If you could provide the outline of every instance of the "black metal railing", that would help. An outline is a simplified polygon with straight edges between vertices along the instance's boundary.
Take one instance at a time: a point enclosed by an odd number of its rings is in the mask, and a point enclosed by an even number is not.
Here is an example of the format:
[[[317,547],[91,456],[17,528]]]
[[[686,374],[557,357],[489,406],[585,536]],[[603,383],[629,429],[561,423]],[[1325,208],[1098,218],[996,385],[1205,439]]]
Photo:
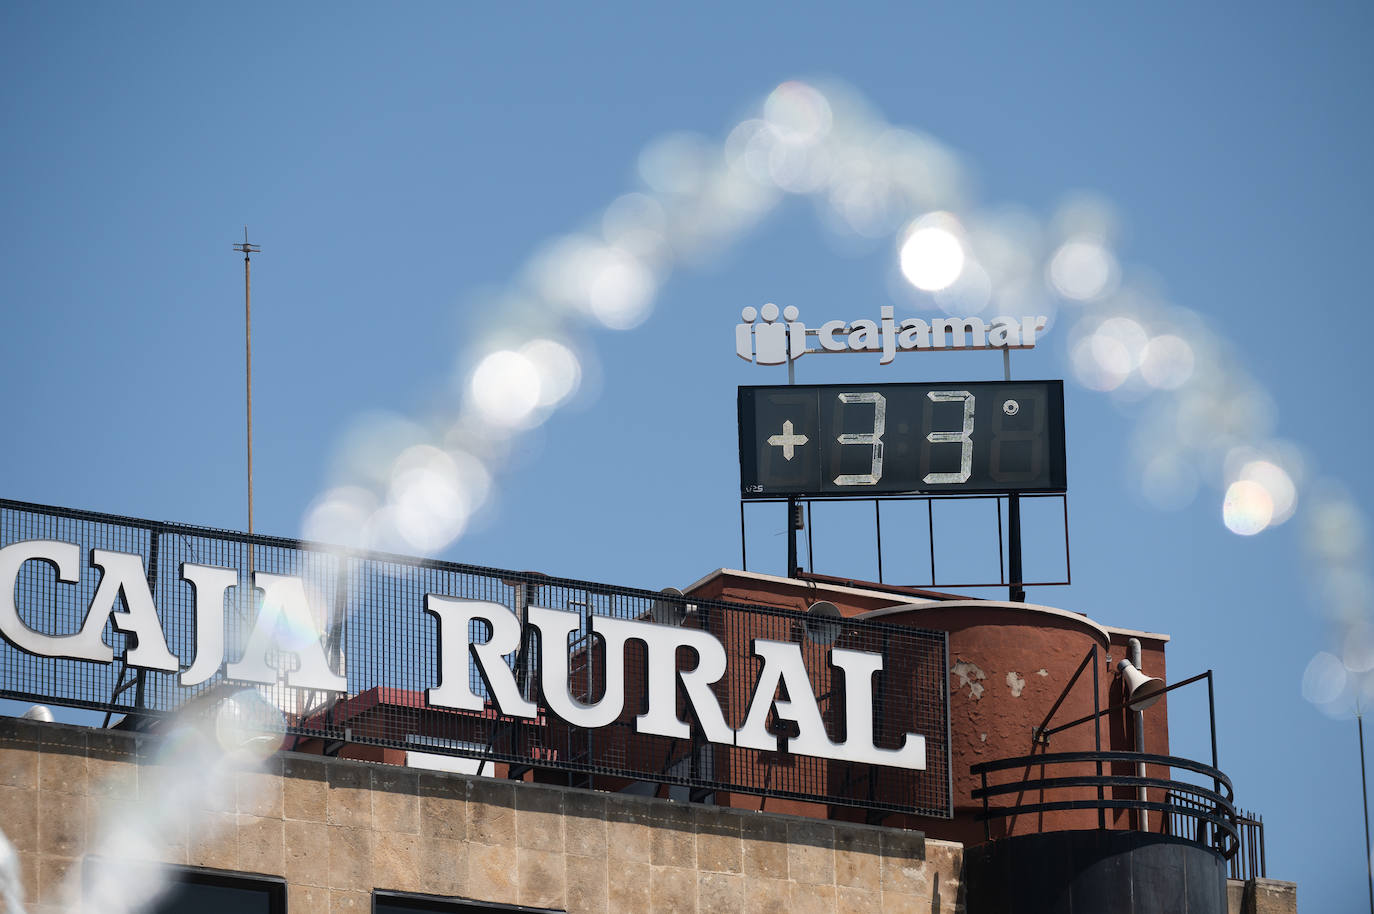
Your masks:
[[[1240,848],[1239,818],[1233,803],[1233,786],[1224,773],[1210,765],[1179,757],[1133,752],[1107,751],[1085,751],[1041,754],[988,761],[971,766],[971,772],[982,780],[971,796],[984,804],[979,819],[985,823],[985,835],[991,839],[991,822],[1051,812],[1098,810],[1100,824],[1107,810],[1159,813],[1167,824],[1177,819],[1189,821],[1180,831],[1167,831],[1216,850],[1230,861]],[[1189,771],[1213,782],[1209,787],[1165,777],[1092,773],[1073,773],[1045,777],[1045,768],[1063,770],[1068,766],[1094,766],[1098,772],[1122,767],[1135,772],[1146,766]],[[1018,780],[989,784],[988,774],[1018,770],[1024,772]],[[991,805],[990,798],[1016,797],[1010,805]],[[1151,791],[1162,792],[1163,800],[1148,800]],[[1047,799],[1046,794],[1069,797],[1065,799]],[[1029,803],[1023,800],[1029,793],[1037,797]]]
[[[1239,839],[1238,852],[1227,861],[1228,878],[1239,880],[1267,877],[1264,830],[1262,817],[1237,808],[1235,818]],[[1175,808],[1169,812],[1165,822],[1166,833],[1198,841],[1198,819],[1195,811],[1202,806],[1194,798],[1169,792],[1166,796],[1165,803]]]

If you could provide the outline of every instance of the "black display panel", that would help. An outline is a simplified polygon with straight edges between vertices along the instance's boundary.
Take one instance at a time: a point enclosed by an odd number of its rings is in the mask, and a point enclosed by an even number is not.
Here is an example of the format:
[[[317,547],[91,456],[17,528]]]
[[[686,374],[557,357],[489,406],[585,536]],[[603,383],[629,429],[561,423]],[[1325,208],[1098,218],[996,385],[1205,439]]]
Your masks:
[[[1066,488],[1063,381],[1041,381],[757,386],[740,386],[738,398],[742,497],[877,495],[886,494],[1064,492]]]

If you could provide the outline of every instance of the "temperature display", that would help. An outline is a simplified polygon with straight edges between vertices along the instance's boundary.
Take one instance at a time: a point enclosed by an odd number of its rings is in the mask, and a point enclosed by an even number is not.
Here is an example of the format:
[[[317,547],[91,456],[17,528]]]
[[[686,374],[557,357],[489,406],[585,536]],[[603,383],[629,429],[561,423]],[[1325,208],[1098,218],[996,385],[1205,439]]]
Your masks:
[[[1062,380],[1043,381],[739,387],[738,396],[742,497],[979,492],[1062,492],[1066,490]]]

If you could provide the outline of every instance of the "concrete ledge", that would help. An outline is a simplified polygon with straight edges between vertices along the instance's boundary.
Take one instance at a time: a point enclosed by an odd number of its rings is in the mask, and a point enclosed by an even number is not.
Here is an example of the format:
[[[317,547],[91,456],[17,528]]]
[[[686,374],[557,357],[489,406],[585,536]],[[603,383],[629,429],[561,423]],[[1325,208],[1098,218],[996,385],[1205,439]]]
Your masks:
[[[930,911],[961,914],[964,899],[962,846],[913,831],[418,769],[281,751],[254,770],[232,771],[213,781],[184,776],[165,756],[179,741],[154,735],[0,717],[0,824],[17,848],[30,914],[67,911],[81,890],[81,872],[88,854],[111,856],[110,836],[126,836],[122,848],[168,864],[284,878],[291,910],[323,910],[320,904],[367,907],[369,892],[378,889],[592,914],[680,910],[706,914],[752,910],[791,914],[807,912]]]

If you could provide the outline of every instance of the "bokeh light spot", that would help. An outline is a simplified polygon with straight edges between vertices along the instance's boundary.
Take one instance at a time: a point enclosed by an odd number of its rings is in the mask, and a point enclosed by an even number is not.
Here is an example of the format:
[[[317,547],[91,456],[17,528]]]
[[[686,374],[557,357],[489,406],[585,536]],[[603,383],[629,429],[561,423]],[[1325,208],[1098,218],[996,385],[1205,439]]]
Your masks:
[[[782,131],[784,135],[802,142],[815,142],[829,133],[833,122],[833,114],[828,101],[822,93],[808,84],[796,81],[787,81],[778,86],[765,100],[763,111],[765,119]]]
[[[1113,289],[1117,282],[1117,266],[1114,256],[1099,242],[1092,239],[1078,239],[1068,241],[1057,250],[1051,260],[1048,269],[1049,278],[1053,287],[1066,298],[1078,301],[1090,301],[1101,297]]]
[[[1289,519],[1294,513],[1296,506],[1296,487],[1287,472],[1276,464],[1266,460],[1257,460],[1245,464],[1240,471],[1237,479],[1255,483],[1263,487],[1271,499],[1273,515],[1269,525],[1278,525]]]
[[[1305,669],[1302,680],[1302,694],[1308,701],[1318,705],[1328,704],[1338,699],[1345,690],[1348,676],[1345,666],[1338,657],[1323,651],[1316,654]]]
[[[1141,375],[1148,384],[1159,389],[1171,390],[1180,387],[1192,376],[1194,368],[1194,353],[1189,343],[1176,335],[1164,334],[1149,340],[1143,351],[1140,366]]]
[[[1228,486],[1223,503],[1223,519],[1226,526],[1231,532],[1244,536],[1254,535],[1264,530],[1271,522],[1274,511],[1273,501],[1267,489],[1258,483],[1248,480],[1239,480]]]
[[[538,404],[540,396],[539,372],[526,356],[514,351],[501,350],[484,357],[472,375],[471,388],[473,403],[485,419],[495,424],[510,427],[521,426]]]
[[[551,408],[563,402],[577,390],[581,379],[581,364],[576,355],[568,348],[557,341],[546,339],[537,339],[521,347],[519,354],[525,357],[534,367],[538,377],[538,406],[544,408]]]
[[[1374,669],[1374,631],[1369,624],[1363,622],[1352,627],[1346,632],[1342,645],[1342,660],[1347,670],[1356,673],[1364,673]]]

